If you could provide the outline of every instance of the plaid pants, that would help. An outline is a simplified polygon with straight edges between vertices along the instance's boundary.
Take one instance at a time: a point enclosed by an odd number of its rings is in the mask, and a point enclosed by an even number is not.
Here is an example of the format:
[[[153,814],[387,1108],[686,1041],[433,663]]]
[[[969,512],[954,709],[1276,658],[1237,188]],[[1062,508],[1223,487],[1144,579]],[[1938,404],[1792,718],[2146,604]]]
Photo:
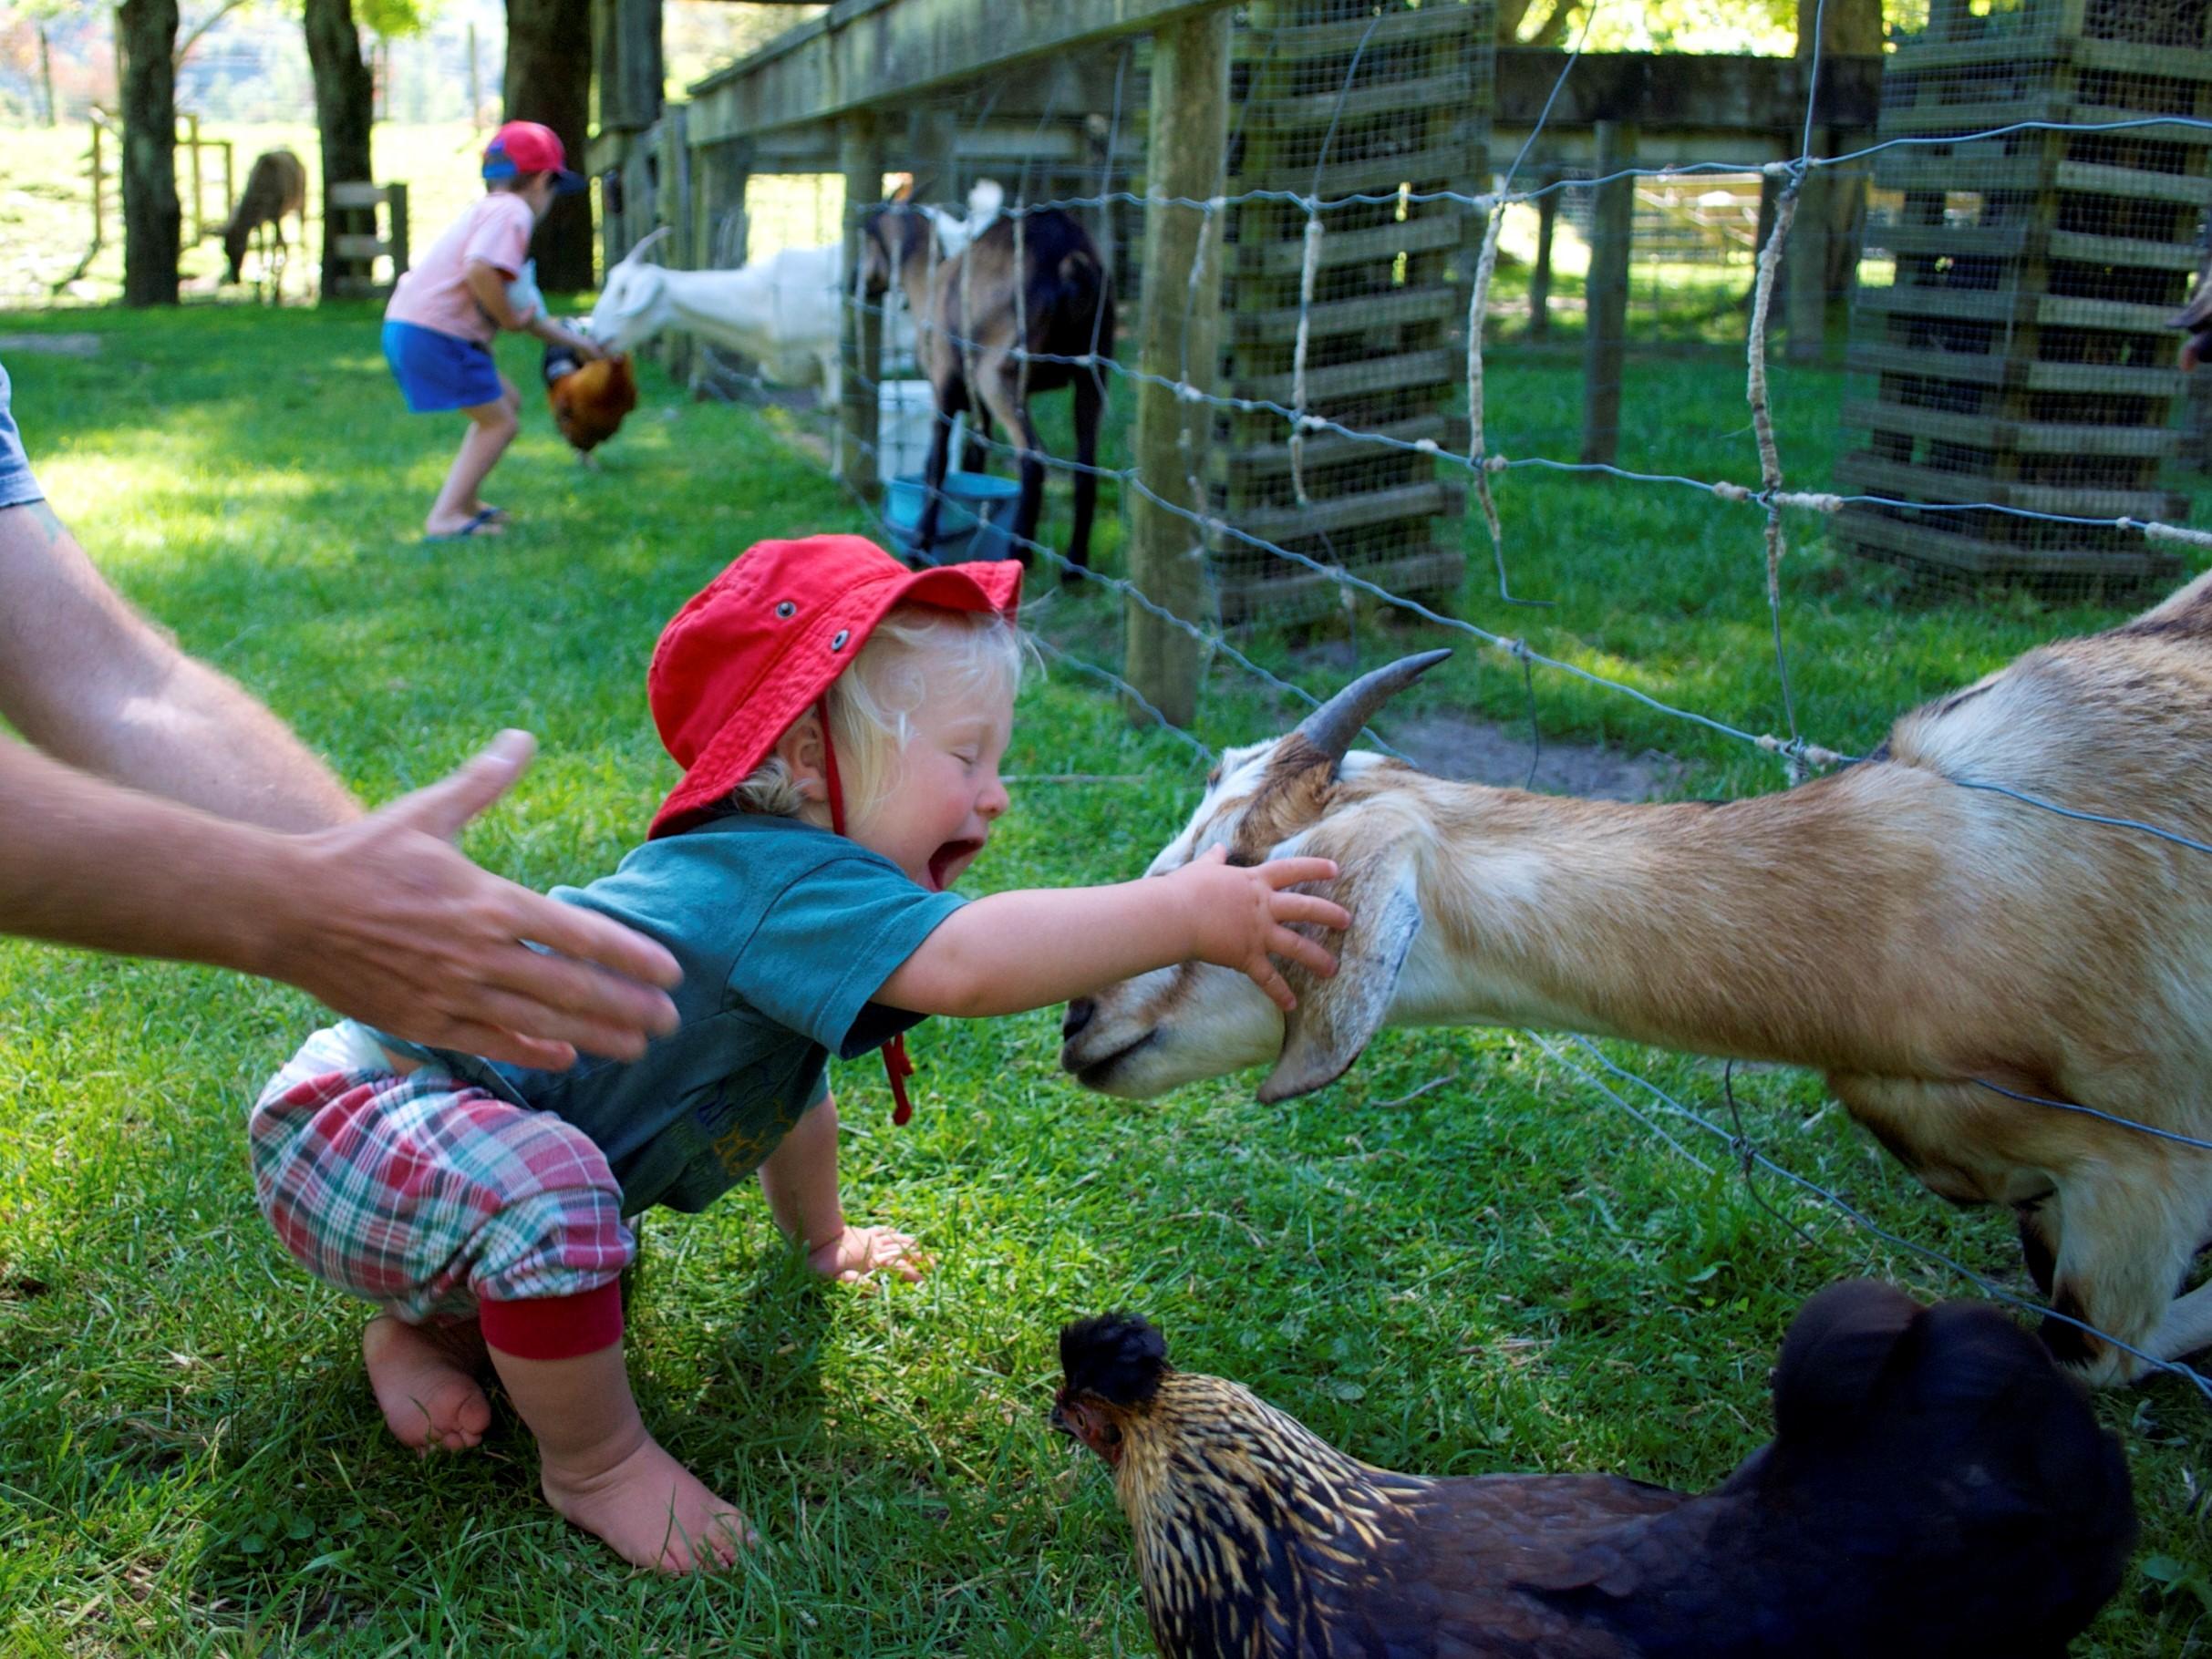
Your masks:
[[[413,1324],[474,1317],[479,1304],[574,1295],[614,1282],[635,1253],[635,1238],[622,1220],[620,1188],[597,1145],[557,1116],[517,1107],[432,1068],[398,1076],[359,1027],[345,1025],[316,1032],[265,1087],[249,1117],[249,1144],[259,1204],[290,1252],[315,1276]]]

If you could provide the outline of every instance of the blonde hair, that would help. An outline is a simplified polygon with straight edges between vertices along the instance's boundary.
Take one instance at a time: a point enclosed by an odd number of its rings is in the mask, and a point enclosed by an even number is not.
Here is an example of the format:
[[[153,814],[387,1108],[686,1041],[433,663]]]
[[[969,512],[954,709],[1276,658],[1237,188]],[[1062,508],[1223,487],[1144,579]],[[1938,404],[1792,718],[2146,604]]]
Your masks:
[[[967,701],[998,694],[1011,700],[1036,648],[1006,616],[997,613],[956,611],[920,604],[896,605],[876,626],[861,652],[826,693],[830,728],[848,817],[884,799],[896,787],[902,753],[913,736],[912,717],[931,692]],[[809,802],[780,757],[771,755],[735,787],[729,800],[737,811],[771,816],[801,817]]]

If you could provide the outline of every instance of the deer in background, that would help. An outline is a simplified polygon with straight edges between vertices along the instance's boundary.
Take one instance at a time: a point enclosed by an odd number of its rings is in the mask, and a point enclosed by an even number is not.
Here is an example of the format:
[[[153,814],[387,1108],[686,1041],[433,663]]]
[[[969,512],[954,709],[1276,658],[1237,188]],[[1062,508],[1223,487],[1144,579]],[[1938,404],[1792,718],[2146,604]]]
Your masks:
[[[250,242],[259,245],[262,269],[280,302],[287,252],[282,220],[285,214],[295,215],[301,245],[305,246],[305,216],[306,173],[299,158],[289,148],[262,152],[252,164],[243,191],[222,235],[228,267],[221,283],[233,285],[242,281],[243,261]],[[261,233],[265,226],[273,233],[274,257]]]
[[[1332,896],[1354,916],[1333,981],[1289,971],[1300,1004],[1287,1017],[1239,975],[1195,963],[1142,975],[1068,1007],[1060,1063],[1087,1087],[1135,1098],[1251,1065],[1272,1064],[1259,1098],[1275,1102],[1321,1087],[1348,1069],[1380,1025],[1533,1025],[1817,1069],[1855,1118],[1939,1196],[2012,1207],[2028,1267],[2055,1309],[2162,1361],[2212,1343],[2212,1285],[2179,1290],[2212,1229],[2212,1153],[2072,1109],[2072,1104],[2197,1140],[2212,1139],[2212,855],[2129,828],[2083,822],[1970,784],[1998,784],[2081,812],[2146,821],[2199,841],[2212,840],[2212,574],[2122,628],[2034,650],[1985,680],[1904,716],[1869,759],[1783,793],[1719,804],[1614,804],[1448,782],[1349,746],[1377,708],[1445,653],[1410,658],[1359,680],[1286,737],[1226,753],[1192,819],[1152,864],[1156,874],[1223,845],[1235,861],[1321,855],[1343,867]],[[2045,1321],[2049,1346],[2101,1385],[2134,1380],[2146,1362],[2063,1321]]]
[[[1110,357],[1115,342],[1111,279],[1090,235],[1071,215],[1055,209],[991,219],[956,256],[939,261],[930,220],[922,210],[894,201],[870,213],[862,252],[862,283],[871,300],[900,287],[917,331],[917,357],[933,390],[938,414],[925,469],[925,503],[915,539],[925,555],[935,541],[953,417],[971,411],[986,432],[994,419],[1006,429],[1018,453],[1021,489],[1011,537],[1025,563],[1041,515],[1044,457],[1028,407],[1031,395],[1067,387],[1072,396],[1077,455],[1069,563],[1086,568],[1098,485],[1095,469],[1106,373],[1089,359]]]

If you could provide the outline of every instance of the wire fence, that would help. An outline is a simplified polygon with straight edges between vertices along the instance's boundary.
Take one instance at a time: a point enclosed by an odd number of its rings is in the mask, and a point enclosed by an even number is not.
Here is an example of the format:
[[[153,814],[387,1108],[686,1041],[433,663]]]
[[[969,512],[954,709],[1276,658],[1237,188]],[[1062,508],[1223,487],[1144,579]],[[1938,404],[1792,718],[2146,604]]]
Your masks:
[[[1291,574],[1344,606],[1418,623],[1494,653],[1528,687],[1533,747],[1535,675],[1566,676],[1773,759],[1789,785],[1863,757],[1814,731],[1793,694],[1783,572],[1802,522],[1858,515],[1870,539],[1860,551],[1888,558],[1883,539],[1897,527],[1971,521],[1979,546],[2003,540],[1990,525],[2096,531],[2111,547],[2212,549],[2212,533],[2137,509],[2142,490],[2047,467],[2035,485],[1951,499],[1873,488],[1811,488],[1791,474],[1775,436],[1771,338],[1784,255],[1811,183],[1828,175],[1880,191],[1884,160],[1936,149],[1947,160],[2062,151],[2060,165],[2095,170],[2145,159],[2114,144],[2161,143],[2193,158],[2184,191],[2157,185],[2177,211],[2202,162],[2212,123],[2172,104],[2171,88],[2138,73],[2137,83],[2111,88],[2107,105],[2148,101],[2153,113],[2097,118],[2037,117],[1886,132],[1842,153],[1816,153],[1821,76],[1816,50],[1804,83],[1813,88],[1796,152],[1607,170],[1544,160],[1550,105],[1504,170],[1486,174],[1485,189],[1424,183],[1407,150],[1406,77],[1442,60],[1409,57],[1395,69],[1374,26],[1343,32],[1339,17],[1331,54],[1287,59],[1264,39],[1241,46],[1230,176],[1245,182],[1205,201],[1153,196],[1135,189],[1142,58],[1127,63],[1087,179],[1063,162],[1050,178],[1007,177],[1001,214],[1034,225],[1047,212],[1078,215],[1108,248],[1108,263],[1127,279],[1152,280],[1134,268],[1143,215],[1187,210],[1223,222],[1226,269],[1194,272],[1187,304],[1204,283],[1245,283],[1225,309],[1225,334],[1289,296],[1271,331],[1273,376],[1218,390],[1216,368],[1186,363],[1173,375],[1145,372],[1126,338],[1121,352],[1032,352],[1012,354],[1026,376],[1032,368],[1076,371],[1092,377],[1111,398],[1151,385],[1204,409],[1216,442],[1272,445],[1269,490],[1240,503],[1218,473],[1186,504],[1183,480],[1150,477],[1126,448],[1089,469],[1111,508],[1142,501],[1185,523],[1215,582],[1211,603],[1194,611],[1162,602],[1129,575],[1075,562],[1040,536],[1021,549],[1041,568],[1111,596],[1188,638],[1208,664],[1224,666],[1295,709],[1318,699],[1257,659],[1264,653],[1229,620],[1225,583]],[[1309,532],[1335,500],[1324,482],[1341,482],[1348,468],[1380,457],[1411,468],[1383,488],[1424,490],[1440,475],[1452,486],[1421,498],[1417,517],[1465,525],[1467,541],[1488,550],[1498,601],[1537,604],[1514,587],[1513,480],[1523,474],[1598,477],[1630,489],[1700,492],[1724,510],[1741,510],[1746,555],[1761,561],[1777,708],[1777,728],[1679,705],[1618,676],[1535,649],[1520,635],[1452,613],[1447,582],[1392,584],[1391,572],[1424,567],[1369,556],[1355,538]],[[1635,191],[1632,209],[1686,228],[1681,249],[1659,242],[1653,264],[1720,273],[1693,332],[1724,322],[1742,330],[1748,441],[1735,476],[1700,476],[1568,455],[1511,452],[1492,441],[1485,333],[1502,318],[1527,321],[1532,294],[1497,295],[1501,242],[1526,237],[1540,214],[1547,235],[1560,225],[1591,226],[1605,211],[1607,186]],[[2150,1365],[2183,1378],[2212,1403],[2212,1378],[2021,1293],[1946,1252],[1881,1228],[1833,1186],[1787,1169],[1745,1130],[1731,1076],[1722,1078],[1728,1123],[1625,1068],[1587,1039],[1526,1034],[1535,1046],[1678,1156],[1706,1173],[1732,1162],[1757,1203],[1807,1241],[1806,1214],[1835,1214],[2020,1309],[2088,1332]],[[2024,214],[2068,211],[2031,191],[1938,191],[1932,222],[1890,230],[1878,223],[1867,232],[1892,273],[1916,272],[2021,310],[2010,269],[1985,283],[1974,261],[2016,229]],[[2047,6],[1976,17],[1938,5],[1930,36],[2001,51],[2016,74],[2053,25]],[[1449,398],[1426,411],[1377,396],[1359,354],[1435,355],[1455,330]],[[1213,747],[1196,733],[1171,722],[1093,636],[1044,642],[1051,659],[1144,712],[1203,757]],[[2202,49],[2202,7],[2101,10],[2108,35],[2124,47]],[[2053,801],[1991,778],[1950,780],[2093,827],[2212,854],[2211,845],[2147,819],[2114,817]],[[2212,1141],[1999,1084],[1972,1080],[2023,1106],[2078,1114],[2192,1151],[2212,1151]],[[2092,452],[2157,457],[2158,447],[2124,435],[2167,407],[2141,398],[2108,407],[2102,438],[2079,439]],[[2027,107],[1996,75],[1955,77],[1928,97],[1966,114]],[[1253,122],[1299,101],[1327,117],[1318,148],[1277,138],[1259,166],[1261,133]],[[2196,248],[2169,238],[2159,268],[2178,275],[2130,299],[2141,308],[2176,303],[2196,262]],[[1017,466],[1023,453],[1008,434],[953,428],[956,467],[961,447]],[[854,493],[888,542],[912,542],[911,524]],[[1909,315],[1913,288],[1906,274],[1870,308],[1881,316]],[[2125,496],[2117,510],[2069,510],[2046,493],[2071,482],[2093,504]],[[1369,165],[1379,183],[1326,192],[1332,166]],[[888,319],[902,307],[895,285],[881,301],[851,293],[847,306]],[[876,449],[885,479],[915,469],[886,431]],[[1451,317],[1426,297],[1423,281],[1442,278],[1453,295]],[[1926,206],[1929,191],[1914,175],[1896,201]],[[1085,470],[1061,455],[1040,458],[1062,479]],[[1311,170],[1305,188],[1252,179]],[[913,374],[896,365],[863,376],[872,386]],[[1566,56],[1555,100],[1582,56],[1579,43]],[[954,337],[965,357],[987,350],[982,337]],[[956,224],[969,205],[957,199],[935,204]],[[1788,1209],[1761,1191],[1760,1177],[1789,1194]],[[1274,289],[1252,283],[1245,273],[1267,269]],[[1882,348],[1930,349],[1890,335]],[[2083,238],[2112,232],[2109,224],[2066,232]],[[2086,326],[2041,316],[2047,331]],[[1983,475],[1965,460],[1953,469],[1968,480]],[[1905,418],[1862,407],[1866,422]],[[2172,156],[2151,155],[2146,165],[2165,167]]]

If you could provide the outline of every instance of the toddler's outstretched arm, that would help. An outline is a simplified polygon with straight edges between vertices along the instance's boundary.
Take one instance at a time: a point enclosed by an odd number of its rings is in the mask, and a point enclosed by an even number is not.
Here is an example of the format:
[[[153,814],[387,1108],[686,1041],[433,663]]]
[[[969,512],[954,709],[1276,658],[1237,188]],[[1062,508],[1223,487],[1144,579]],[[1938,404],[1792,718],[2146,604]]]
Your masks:
[[[1350,920],[1342,907],[1318,896],[1284,891],[1297,884],[1330,881],[1339,873],[1334,861],[1296,857],[1249,867],[1232,867],[1219,847],[1167,875],[1101,887],[1026,890],[987,896],[962,908],[936,928],[878,990],[876,1001],[913,1012],[974,1017],[1019,1012],[1078,998],[1134,974],[1194,959],[1241,970],[1287,1010],[1296,1001],[1272,957],[1289,957],[1319,975],[1334,974],[1336,959],[1318,943],[1291,930],[1294,922],[1343,930]]]

